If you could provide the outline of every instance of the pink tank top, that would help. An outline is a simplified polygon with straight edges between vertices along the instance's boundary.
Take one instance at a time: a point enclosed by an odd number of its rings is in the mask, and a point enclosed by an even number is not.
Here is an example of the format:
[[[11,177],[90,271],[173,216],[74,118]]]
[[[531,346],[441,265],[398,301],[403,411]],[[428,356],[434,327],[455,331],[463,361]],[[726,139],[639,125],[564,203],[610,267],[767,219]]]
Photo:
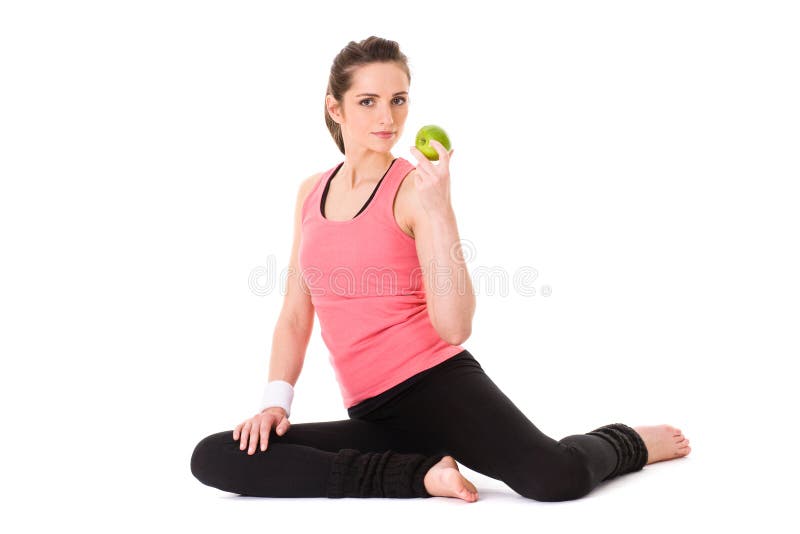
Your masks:
[[[393,203],[402,180],[416,167],[404,158],[396,157],[365,204],[354,218],[342,221],[327,219],[323,216],[322,207],[331,179],[344,162],[325,172],[303,203],[301,237],[298,261],[321,327],[321,335],[329,351],[329,358],[341,391],[345,408],[349,408],[363,400],[377,395],[418,373],[430,368],[464,350],[461,345],[453,345],[443,340],[433,328],[427,310],[423,276],[416,250],[415,240],[402,231],[394,218]]]

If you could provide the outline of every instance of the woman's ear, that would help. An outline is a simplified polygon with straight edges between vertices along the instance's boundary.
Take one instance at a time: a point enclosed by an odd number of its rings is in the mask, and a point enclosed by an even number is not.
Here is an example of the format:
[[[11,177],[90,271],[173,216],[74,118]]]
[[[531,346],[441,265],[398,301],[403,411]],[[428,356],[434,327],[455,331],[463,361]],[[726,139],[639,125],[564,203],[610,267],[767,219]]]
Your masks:
[[[328,94],[326,97],[325,104],[329,114],[333,120],[339,124],[341,124],[341,119],[339,107],[339,104],[336,100],[332,95]]]

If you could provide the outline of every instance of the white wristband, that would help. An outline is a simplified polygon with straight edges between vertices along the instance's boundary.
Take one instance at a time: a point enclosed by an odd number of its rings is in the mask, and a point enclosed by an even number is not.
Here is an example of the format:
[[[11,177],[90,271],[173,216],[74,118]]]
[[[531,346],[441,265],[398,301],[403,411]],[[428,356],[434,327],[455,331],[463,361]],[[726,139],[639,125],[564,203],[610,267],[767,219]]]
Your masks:
[[[287,418],[290,414],[290,410],[293,398],[293,386],[288,382],[281,380],[275,380],[268,382],[264,390],[261,406],[261,410],[270,407],[282,407],[286,412]]]

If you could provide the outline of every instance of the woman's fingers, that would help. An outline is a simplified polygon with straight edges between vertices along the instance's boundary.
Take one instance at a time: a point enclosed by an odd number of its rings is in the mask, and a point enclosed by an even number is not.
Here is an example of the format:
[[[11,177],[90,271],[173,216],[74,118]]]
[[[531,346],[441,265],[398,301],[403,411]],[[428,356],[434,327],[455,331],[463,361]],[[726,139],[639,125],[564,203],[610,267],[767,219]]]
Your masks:
[[[413,146],[409,148],[411,153],[418,161],[416,166],[418,170],[421,168],[427,170],[428,172],[432,172],[433,168],[432,164],[424,154],[415,147]]]
[[[250,440],[248,452],[250,455],[254,454],[258,443],[258,439],[260,428],[259,419],[256,419],[255,423],[251,425],[250,430]]]
[[[233,440],[240,440],[240,450],[248,449],[248,454],[253,455],[260,444],[261,451],[267,451],[270,432],[278,417],[272,413],[262,413],[236,426],[233,432]],[[290,426],[289,420],[284,416],[275,427],[276,435],[284,435],[288,430]]]
[[[436,140],[431,139],[429,142],[430,144],[438,154],[440,161],[444,159],[446,154],[449,159],[449,153],[446,149],[443,144]]]
[[[240,450],[244,450],[247,446],[249,435],[249,428],[251,424],[251,420],[247,420],[243,425],[241,432],[241,437]]]
[[[284,435],[288,429],[289,425],[289,423],[288,419],[284,417],[278,425],[277,424],[276,430],[276,434],[280,436]]]
[[[267,417],[262,417],[261,420],[260,431],[261,447],[261,451],[265,451],[267,447],[268,442],[268,438],[271,426],[271,418]]]

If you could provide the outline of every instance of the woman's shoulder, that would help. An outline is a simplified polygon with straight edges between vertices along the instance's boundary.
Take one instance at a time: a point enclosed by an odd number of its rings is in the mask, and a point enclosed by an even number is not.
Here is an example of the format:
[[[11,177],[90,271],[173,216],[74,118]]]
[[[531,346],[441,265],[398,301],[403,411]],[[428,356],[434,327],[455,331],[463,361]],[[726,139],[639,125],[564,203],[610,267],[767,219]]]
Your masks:
[[[297,193],[297,202],[298,206],[303,206],[305,202],[315,188],[325,171],[321,171],[313,174],[305,178],[300,182]]]
[[[303,200],[310,194],[321,181],[322,177],[333,171],[335,169],[344,162],[340,162],[335,166],[313,174],[303,179],[300,185],[298,194],[303,197]]]
[[[320,171],[322,172],[317,172],[303,179],[300,185],[300,189],[304,191],[309,191],[314,188],[314,187],[319,181],[322,176],[326,171]]]
[[[301,185],[301,189],[313,190],[314,186],[320,182],[322,177],[327,174],[338,168],[343,162],[339,162],[334,166],[321,171],[315,173],[302,180]]]

